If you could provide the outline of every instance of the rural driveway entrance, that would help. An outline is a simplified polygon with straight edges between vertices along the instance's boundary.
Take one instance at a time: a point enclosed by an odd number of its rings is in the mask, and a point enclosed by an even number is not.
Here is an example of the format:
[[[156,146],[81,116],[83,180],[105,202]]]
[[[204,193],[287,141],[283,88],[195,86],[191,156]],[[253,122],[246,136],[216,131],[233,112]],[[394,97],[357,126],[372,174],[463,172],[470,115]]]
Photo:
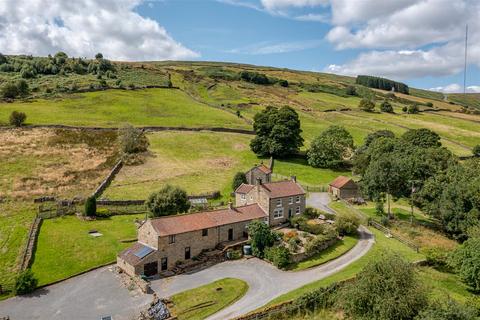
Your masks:
[[[331,199],[328,193],[324,192],[310,192],[308,197],[306,201],[306,205],[312,207],[316,208],[328,213],[335,214],[335,211],[333,210],[328,206],[331,201]]]
[[[0,318],[7,315],[13,320],[28,320],[32,319],[51,320],[69,319],[88,320],[99,319],[103,316],[112,315],[114,320],[130,320],[135,318],[141,308],[152,301],[152,296],[141,294],[138,290],[130,291],[121,284],[119,276],[112,271],[113,266],[98,269],[62,282],[36,291],[31,295],[11,298],[0,302]]]
[[[247,260],[231,261],[222,263],[201,271],[190,274],[184,274],[164,279],[151,281],[152,288],[161,297],[167,297],[177,293],[204,285],[223,278],[236,278],[246,281],[250,288],[244,297],[232,305],[211,316],[208,320],[221,320],[233,318],[259,308],[278,296],[314,281],[325,278],[337,272],[363,256],[370,249],[374,241],[373,236],[365,227],[360,227],[360,239],[356,246],[346,253],[338,258],[320,266],[303,271],[293,272],[287,272],[279,270],[273,266],[261,260],[254,258]]]

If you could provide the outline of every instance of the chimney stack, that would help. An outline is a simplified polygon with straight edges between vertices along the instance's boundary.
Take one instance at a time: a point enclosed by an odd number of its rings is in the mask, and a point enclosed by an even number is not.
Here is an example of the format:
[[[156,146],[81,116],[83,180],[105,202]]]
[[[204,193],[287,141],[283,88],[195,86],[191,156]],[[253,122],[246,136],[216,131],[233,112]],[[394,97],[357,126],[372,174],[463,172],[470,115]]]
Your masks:
[[[233,204],[232,201],[229,201],[228,204],[228,208],[231,210],[235,209],[233,208]]]
[[[295,175],[292,175],[291,178],[292,181],[296,183],[297,181],[297,180]]]

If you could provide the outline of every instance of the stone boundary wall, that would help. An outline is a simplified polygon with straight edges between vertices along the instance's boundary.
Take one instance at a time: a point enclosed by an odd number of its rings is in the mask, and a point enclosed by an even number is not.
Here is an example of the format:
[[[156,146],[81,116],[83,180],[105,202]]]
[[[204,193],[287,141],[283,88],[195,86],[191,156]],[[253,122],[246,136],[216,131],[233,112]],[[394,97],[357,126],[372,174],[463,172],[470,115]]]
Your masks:
[[[295,263],[299,262],[308,258],[320,252],[321,251],[325,250],[337,243],[340,240],[337,238],[335,238],[325,242],[319,250],[314,253],[310,254],[310,255],[305,252],[297,253],[293,254],[292,257],[292,261]]]
[[[42,221],[42,219],[36,215],[29,231],[27,244],[23,252],[21,261],[20,266],[20,271],[24,271],[29,267],[34,253],[37,240]]]
[[[95,200],[97,205],[110,206],[119,206],[142,205],[144,204],[146,200],[140,200],[142,199],[136,200],[112,200],[104,199]]]
[[[113,180],[115,177],[120,171],[123,166],[123,161],[119,160],[115,165],[107,176],[97,188],[92,195],[92,197],[97,198],[101,195],[110,184]]]

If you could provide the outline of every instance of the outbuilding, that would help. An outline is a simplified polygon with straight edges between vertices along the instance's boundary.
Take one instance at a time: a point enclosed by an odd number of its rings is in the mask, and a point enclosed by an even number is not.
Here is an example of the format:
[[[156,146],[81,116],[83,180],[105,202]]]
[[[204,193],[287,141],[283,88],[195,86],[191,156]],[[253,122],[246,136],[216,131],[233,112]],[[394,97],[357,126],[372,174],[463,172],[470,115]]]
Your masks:
[[[341,199],[352,199],[357,198],[361,196],[359,190],[357,183],[348,177],[343,176],[339,176],[330,183],[328,188],[329,192],[334,198]]]

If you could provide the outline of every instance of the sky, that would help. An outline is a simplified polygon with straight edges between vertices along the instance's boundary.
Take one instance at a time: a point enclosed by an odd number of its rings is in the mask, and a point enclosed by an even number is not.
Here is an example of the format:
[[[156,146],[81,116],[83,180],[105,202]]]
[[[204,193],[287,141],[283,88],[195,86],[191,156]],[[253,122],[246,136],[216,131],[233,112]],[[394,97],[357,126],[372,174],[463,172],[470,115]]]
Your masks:
[[[44,56],[61,50],[74,57],[93,57],[98,51],[111,60],[145,61],[150,60],[182,60],[225,61],[349,75],[367,74],[385,77],[405,82],[413,87],[449,92],[463,92],[463,78],[465,25],[469,26],[467,86],[468,92],[480,92],[480,0],[74,0],[0,0],[0,52],[7,54],[28,54]]]

